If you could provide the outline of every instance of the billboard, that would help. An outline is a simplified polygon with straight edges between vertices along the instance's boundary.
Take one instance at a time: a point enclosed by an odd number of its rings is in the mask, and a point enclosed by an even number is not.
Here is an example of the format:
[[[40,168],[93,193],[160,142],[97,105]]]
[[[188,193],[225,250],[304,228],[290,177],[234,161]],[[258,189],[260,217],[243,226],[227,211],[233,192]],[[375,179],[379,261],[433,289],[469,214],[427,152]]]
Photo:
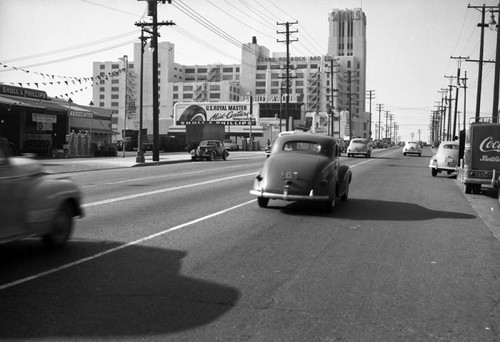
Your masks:
[[[251,106],[249,102],[201,102],[197,103],[193,102],[188,103],[177,103],[174,107],[174,118],[176,125],[180,125],[193,124],[207,122],[222,124],[229,126],[249,126],[251,116],[252,119],[252,124],[255,125],[259,122],[258,103],[252,103],[252,115],[250,115]]]

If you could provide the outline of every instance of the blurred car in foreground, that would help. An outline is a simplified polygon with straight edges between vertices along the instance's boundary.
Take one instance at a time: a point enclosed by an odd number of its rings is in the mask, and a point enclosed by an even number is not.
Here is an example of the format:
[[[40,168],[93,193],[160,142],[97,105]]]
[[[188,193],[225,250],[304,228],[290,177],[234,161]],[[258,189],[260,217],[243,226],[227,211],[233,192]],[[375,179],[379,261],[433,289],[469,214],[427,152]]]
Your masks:
[[[347,148],[347,156],[350,157],[357,155],[361,155],[367,157],[365,158],[369,158],[371,157],[372,149],[372,144],[367,139],[359,138],[354,138],[356,139],[352,139],[348,147]]]
[[[419,156],[421,156],[422,152],[422,148],[421,147],[420,142],[416,141],[410,141],[406,142],[403,148],[403,155],[405,156],[408,154],[415,154]]]
[[[234,140],[230,139],[224,139],[223,142],[224,145],[227,150],[233,151],[237,151],[239,150],[239,146]]]
[[[191,151],[192,160],[196,160],[203,159],[212,161],[218,158],[222,158],[220,159],[226,160],[229,155],[229,153],[226,149],[222,141],[216,140],[204,140],[200,142],[199,146]]]
[[[274,142],[271,155],[265,162],[263,167],[256,176],[251,194],[257,196],[259,207],[267,207],[270,199],[289,201],[314,201],[319,203],[324,210],[330,210],[335,206],[335,202],[338,197],[343,201],[347,200],[352,175],[348,166],[339,164],[339,152],[335,139],[327,136],[297,133],[280,137]]]
[[[432,176],[437,176],[440,172],[445,171],[450,174],[458,170],[457,169],[459,156],[459,141],[444,141],[440,143],[437,153],[431,158],[429,166]]]
[[[35,160],[24,157],[10,157],[7,151],[5,142],[0,139],[0,244],[28,237],[39,236],[43,238],[43,242],[49,247],[61,247],[65,245],[72,233],[74,217],[83,217],[83,211],[81,207],[81,194],[77,184],[67,179],[50,179],[44,173],[40,164]]]

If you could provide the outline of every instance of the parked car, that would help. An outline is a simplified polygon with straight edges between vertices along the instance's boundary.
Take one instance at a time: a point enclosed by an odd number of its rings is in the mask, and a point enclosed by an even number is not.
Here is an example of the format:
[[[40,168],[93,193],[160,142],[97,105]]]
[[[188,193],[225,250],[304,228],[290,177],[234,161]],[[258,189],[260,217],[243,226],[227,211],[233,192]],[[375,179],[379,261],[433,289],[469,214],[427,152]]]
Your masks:
[[[1,220],[0,229],[0,244],[28,237],[39,236],[48,247],[63,247],[71,236],[73,225],[73,219],[84,215],[81,205],[81,193],[79,187],[73,182],[67,179],[49,179],[44,172],[40,163],[33,159],[25,157],[11,157],[8,153],[4,139],[0,139],[0,216]]]
[[[263,167],[256,176],[253,187],[249,194],[257,196],[259,206],[265,208],[268,204],[270,199],[289,201],[311,201],[318,202],[324,210],[331,210],[335,205],[336,199],[339,198],[343,201],[347,200],[352,175],[348,166],[339,164],[339,152],[335,139],[327,136],[297,133],[280,137],[274,142],[271,155],[266,160]]]
[[[237,151],[239,150],[239,146],[234,140],[230,139],[224,139],[223,142],[224,145],[227,150],[233,151]]]
[[[422,148],[421,147],[420,142],[416,141],[407,141],[404,146],[403,149],[403,155],[405,156],[408,154],[415,154],[419,156],[421,156],[422,152]]]
[[[356,139],[352,139],[348,147],[347,148],[347,153],[348,157],[351,157],[357,155],[361,155],[367,157],[365,158],[369,158],[371,157],[372,149],[372,145],[370,141],[366,139],[360,138],[354,138]]]
[[[440,172],[445,171],[450,174],[458,170],[457,169],[459,158],[459,141],[444,141],[440,143],[437,153],[431,158],[429,166],[432,176],[437,176]]]
[[[226,160],[229,155],[229,153],[226,149],[222,141],[216,140],[204,140],[200,142],[197,148],[191,151],[192,160],[196,160],[203,159],[212,161],[219,158]]]

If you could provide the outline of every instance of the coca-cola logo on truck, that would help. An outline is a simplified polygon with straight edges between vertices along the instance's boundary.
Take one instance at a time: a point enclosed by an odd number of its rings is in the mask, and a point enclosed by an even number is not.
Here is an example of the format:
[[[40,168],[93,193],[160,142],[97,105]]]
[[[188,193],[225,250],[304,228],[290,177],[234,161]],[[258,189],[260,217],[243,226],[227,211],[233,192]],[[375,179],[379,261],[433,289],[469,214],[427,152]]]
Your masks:
[[[500,152],[500,140],[496,140],[491,136],[489,136],[482,141],[479,147],[480,151],[485,152],[492,152],[492,151],[496,152]]]

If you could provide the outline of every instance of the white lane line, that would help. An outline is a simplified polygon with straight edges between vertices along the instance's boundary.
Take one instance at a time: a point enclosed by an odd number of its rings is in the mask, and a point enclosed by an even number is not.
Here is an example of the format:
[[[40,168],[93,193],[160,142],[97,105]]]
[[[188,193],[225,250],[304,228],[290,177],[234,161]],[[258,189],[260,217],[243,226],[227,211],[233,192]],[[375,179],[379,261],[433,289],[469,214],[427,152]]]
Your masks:
[[[378,158],[374,157],[376,158],[369,158],[366,160],[362,162],[355,164],[349,167],[352,168],[353,168],[360,165],[376,160]],[[390,152],[377,156],[378,157],[383,157],[394,153],[398,151],[390,151]]]
[[[255,198],[251,200],[231,207],[182,224],[131,242],[119,246],[76,261],[69,263],[63,265],[31,276],[8,283],[0,285],[0,291],[12,287],[23,284],[66,269],[88,262],[106,255],[131,246],[137,245],[160,236],[189,226],[209,219],[218,216],[247,205],[251,203],[255,202]]]
[[[95,202],[86,203],[81,206],[85,208],[100,205],[107,204],[119,201],[127,200],[147,196],[178,190],[215,183],[219,182],[239,178],[257,174],[255,172],[250,173],[238,175],[201,182],[190,184],[180,186],[176,187],[162,189],[141,193],[134,194]]]
[[[133,182],[153,179],[170,178],[172,177],[172,174],[167,174],[163,175],[155,176],[136,178],[130,179],[111,182],[100,184],[95,184],[83,186],[82,188],[87,188],[103,186],[110,185],[114,185]],[[220,170],[224,170],[236,168],[241,167],[239,166],[225,166],[227,167],[211,169],[195,171],[187,172],[183,172],[182,175],[187,175],[204,173],[209,172],[216,172]],[[174,174],[179,174],[179,172],[175,172]]]

